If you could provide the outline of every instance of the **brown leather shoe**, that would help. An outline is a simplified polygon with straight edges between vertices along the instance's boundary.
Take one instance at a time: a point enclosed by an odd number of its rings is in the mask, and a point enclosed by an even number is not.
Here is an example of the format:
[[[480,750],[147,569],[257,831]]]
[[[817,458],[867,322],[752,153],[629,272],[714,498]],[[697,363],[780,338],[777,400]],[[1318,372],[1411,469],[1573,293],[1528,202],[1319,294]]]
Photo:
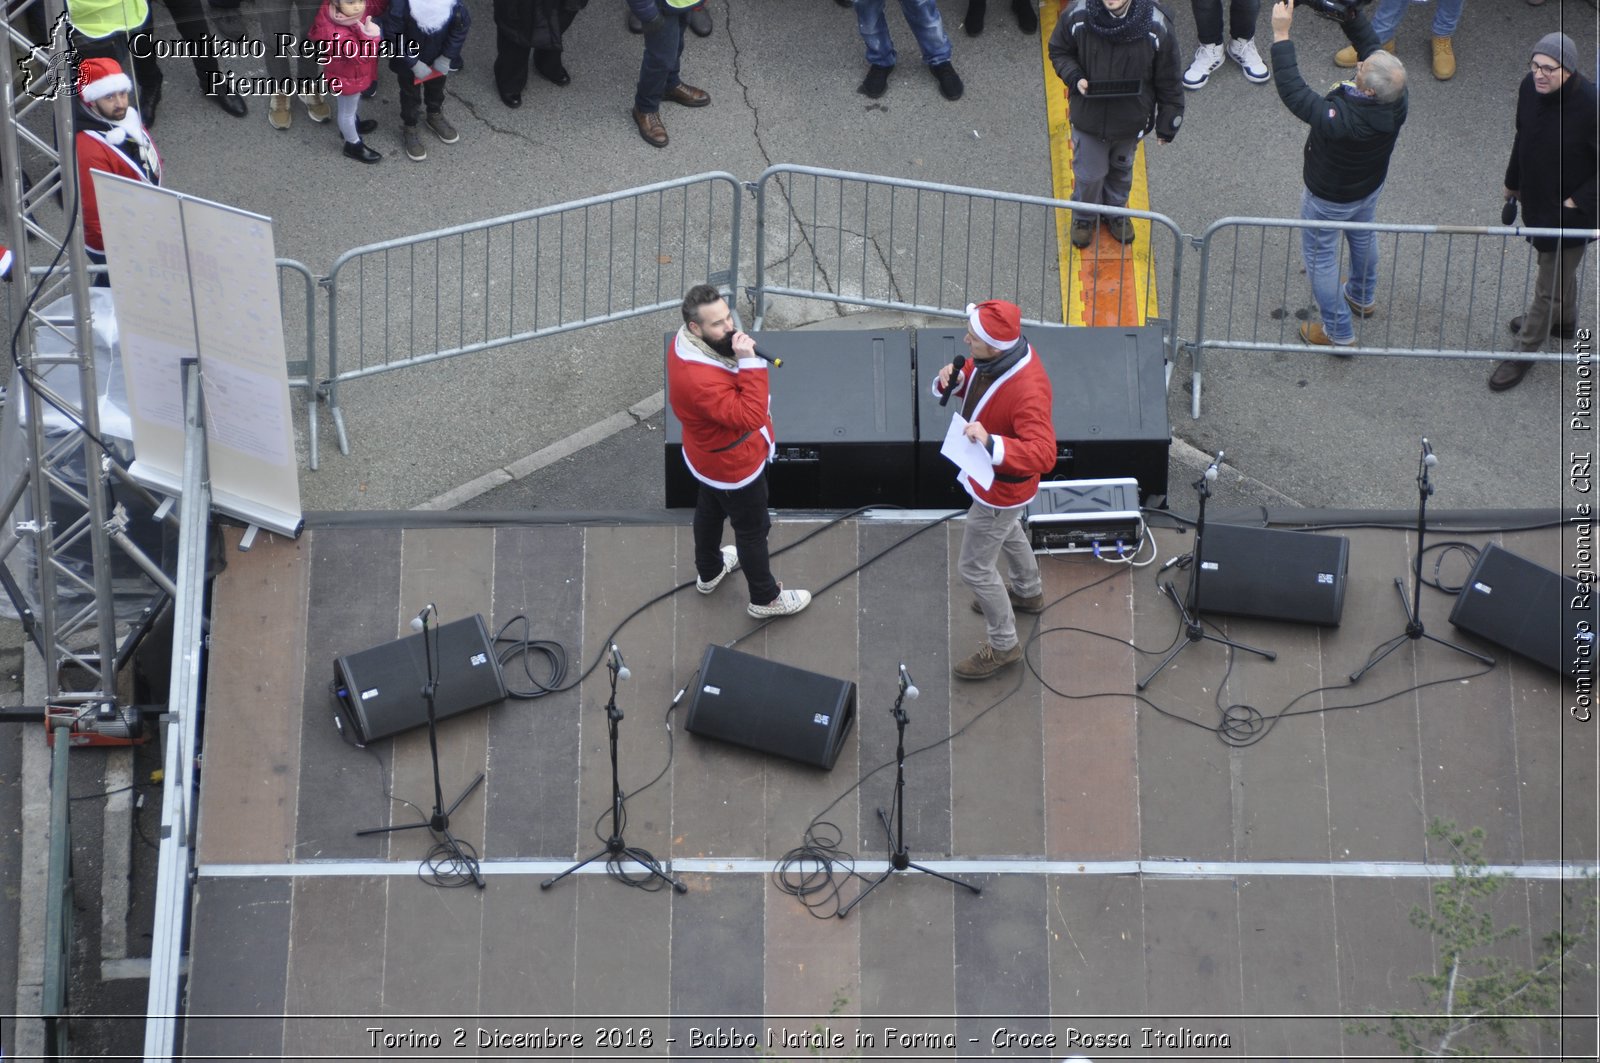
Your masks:
[[[1508,360],[1499,363],[1489,379],[1488,386],[1491,391],[1498,392],[1508,390],[1516,386],[1533,366],[1532,361]]]
[[[687,107],[703,107],[711,104],[711,96],[704,90],[687,84],[681,83],[666,91],[663,98]]]
[[[654,112],[646,114],[634,108],[632,114],[640,135],[646,142],[658,148],[665,147],[670,140],[658,113]]]

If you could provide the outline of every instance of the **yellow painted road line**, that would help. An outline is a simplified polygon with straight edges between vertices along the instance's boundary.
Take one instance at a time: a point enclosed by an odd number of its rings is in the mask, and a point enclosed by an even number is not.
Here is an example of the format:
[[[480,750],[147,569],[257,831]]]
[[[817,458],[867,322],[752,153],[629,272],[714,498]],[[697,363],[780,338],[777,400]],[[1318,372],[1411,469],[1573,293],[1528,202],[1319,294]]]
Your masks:
[[[1142,219],[1135,219],[1135,242],[1125,246],[1115,241],[1102,224],[1095,242],[1081,251],[1070,244],[1070,212],[1059,211],[1056,220],[1060,265],[1060,277],[1064,323],[1071,325],[1127,326],[1144,324],[1146,307],[1154,303],[1156,295],[1150,257],[1150,224]],[[1044,66],[1048,136],[1055,198],[1070,199],[1073,187],[1072,156],[1066,89],[1049,61],[1048,42],[1062,11],[1071,0],[1044,0],[1040,8],[1041,55]],[[1142,211],[1150,209],[1143,142],[1135,157],[1132,186],[1128,206]]]

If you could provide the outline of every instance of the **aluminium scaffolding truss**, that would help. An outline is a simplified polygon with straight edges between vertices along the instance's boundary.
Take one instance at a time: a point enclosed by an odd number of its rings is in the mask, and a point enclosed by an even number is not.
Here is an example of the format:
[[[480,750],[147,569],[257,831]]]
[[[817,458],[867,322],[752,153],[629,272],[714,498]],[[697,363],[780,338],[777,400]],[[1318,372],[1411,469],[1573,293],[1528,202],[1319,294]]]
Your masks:
[[[145,573],[157,568],[122,531],[123,518],[110,509],[110,477],[155,505],[104,447],[95,400],[100,393],[91,337],[90,268],[81,233],[73,115],[76,100],[69,25],[63,0],[8,0],[0,14],[6,39],[0,50],[0,173],[7,219],[5,242],[14,255],[9,290],[12,328],[5,341],[18,381],[8,400],[19,404],[27,443],[26,465],[3,496],[8,520],[26,499],[28,515],[1,533],[0,562],[23,540],[32,546],[37,608],[14,593],[15,605],[43,660],[47,704],[89,717],[116,713],[116,670],[127,654],[118,648],[112,572],[112,545],[128,554]],[[44,309],[70,297],[71,324],[45,317]],[[71,380],[76,375],[76,397],[50,387]]]

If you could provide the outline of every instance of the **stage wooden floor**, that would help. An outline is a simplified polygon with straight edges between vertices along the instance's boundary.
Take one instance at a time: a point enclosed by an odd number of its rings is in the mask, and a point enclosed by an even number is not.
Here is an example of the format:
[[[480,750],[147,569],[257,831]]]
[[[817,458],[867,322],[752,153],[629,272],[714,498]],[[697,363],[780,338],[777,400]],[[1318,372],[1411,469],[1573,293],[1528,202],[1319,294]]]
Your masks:
[[[1596,861],[1596,725],[1576,723],[1556,675],[1451,628],[1445,594],[1423,590],[1427,629],[1500,657],[1492,670],[1426,641],[1407,644],[1350,690],[1343,679],[1404,623],[1392,579],[1409,571],[1412,534],[1351,530],[1350,575],[1340,628],[1228,619],[1221,631],[1279,654],[1273,664],[1195,644],[1136,698],[1135,677],[1175,638],[1176,613],[1155,588],[1155,570],[1057,558],[1044,561],[1047,600],[1027,669],[978,685],[950,680],[949,667],[984,637],[955,569],[962,525],[846,520],[774,559],[787,586],[821,589],[809,610],[744,638],[738,649],[860,684],[860,715],[831,773],[703,740],[663,725],[674,694],[690,681],[706,648],[751,631],[739,574],[709,597],[694,593],[689,528],[658,524],[406,527],[401,513],[386,525],[311,528],[297,542],[264,537],[246,554],[230,547],[214,589],[185,1048],[188,1058],[418,1056],[824,1058],[1021,1056],[1325,1059],[1393,1051],[1385,1037],[1349,1033],[1346,1020],[1422,1005],[1412,976],[1432,969],[1431,940],[1407,920],[1430,890],[1417,865],[1450,860],[1426,832],[1435,817],[1486,830],[1487,859],[1518,870],[1496,901],[1497,916],[1528,931],[1502,947],[1523,962],[1560,917],[1563,886],[1548,865]],[[481,771],[488,776],[451,825],[483,854],[488,888],[435,889],[417,879],[427,831],[357,839],[357,828],[408,821],[433,802],[425,731],[355,749],[335,730],[330,692],[334,658],[394,640],[430,600],[446,621],[481,612],[492,628],[523,613],[536,636],[564,643],[576,677],[629,612],[677,586],[614,635],[633,676],[620,687],[622,786],[661,780],[627,802],[626,840],[676,867],[689,892],[644,893],[599,874],[579,874],[543,892],[539,881],[598,846],[594,827],[609,807],[605,668],[567,692],[462,715],[439,728],[446,800]],[[769,875],[818,815],[867,869],[881,869],[886,850],[875,812],[893,793],[895,662],[904,660],[922,693],[909,708],[907,776],[906,838],[914,859],[983,886],[980,897],[916,872],[893,876],[847,919],[816,918]],[[1595,1057],[1594,968],[1572,980],[1563,1022],[1538,1042],[1543,1053]],[[1293,701],[1294,712],[1245,749],[1218,740],[1219,705],[1248,704],[1271,716]],[[1561,567],[1560,531],[1457,537],[1500,544],[1552,568]],[[1185,552],[1191,536],[1158,530],[1160,560]],[[794,543],[821,524],[778,523],[773,547]],[[815,1051],[819,1030],[841,1042]],[[1110,1049],[1071,1038],[1111,1037]]]

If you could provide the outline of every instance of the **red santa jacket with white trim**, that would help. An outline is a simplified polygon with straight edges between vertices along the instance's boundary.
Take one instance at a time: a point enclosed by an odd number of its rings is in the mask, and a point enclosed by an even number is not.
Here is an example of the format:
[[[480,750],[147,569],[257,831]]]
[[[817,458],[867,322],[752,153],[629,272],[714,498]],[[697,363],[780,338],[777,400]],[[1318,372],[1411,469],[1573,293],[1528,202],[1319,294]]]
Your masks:
[[[974,499],[994,508],[1014,508],[1028,504],[1036,495],[1041,476],[1054,468],[1058,454],[1052,412],[1053,394],[1050,380],[1031,344],[1026,354],[996,380],[981,397],[968,420],[982,424],[992,438],[992,462],[997,476],[989,488],[980,487],[963,471],[957,480]],[[963,400],[974,373],[964,371],[954,393]],[[935,396],[939,393],[937,378],[932,385]]]
[[[153,173],[148,174],[129,157],[129,152],[137,153],[138,147],[125,141],[121,147],[111,145],[99,130],[79,130],[76,136],[77,167],[83,214],[83,235],[85,247],[99,254],[104,253],[96,192],[90,172],[96,170],[156,185],[160,185],[162,166],[152,138],[150,144],[151,154],[154,160]]]
[[[713,488],[736,489],[752,483],[775,454],[775,429],[770,416],[769,382],[766,363],[757,358],[740,359],[736,370],[707,355],[691,341],[685,325],[672,340],[667,353],[667,375],[669,402],[683,430],[683,457],[694,477]]]

